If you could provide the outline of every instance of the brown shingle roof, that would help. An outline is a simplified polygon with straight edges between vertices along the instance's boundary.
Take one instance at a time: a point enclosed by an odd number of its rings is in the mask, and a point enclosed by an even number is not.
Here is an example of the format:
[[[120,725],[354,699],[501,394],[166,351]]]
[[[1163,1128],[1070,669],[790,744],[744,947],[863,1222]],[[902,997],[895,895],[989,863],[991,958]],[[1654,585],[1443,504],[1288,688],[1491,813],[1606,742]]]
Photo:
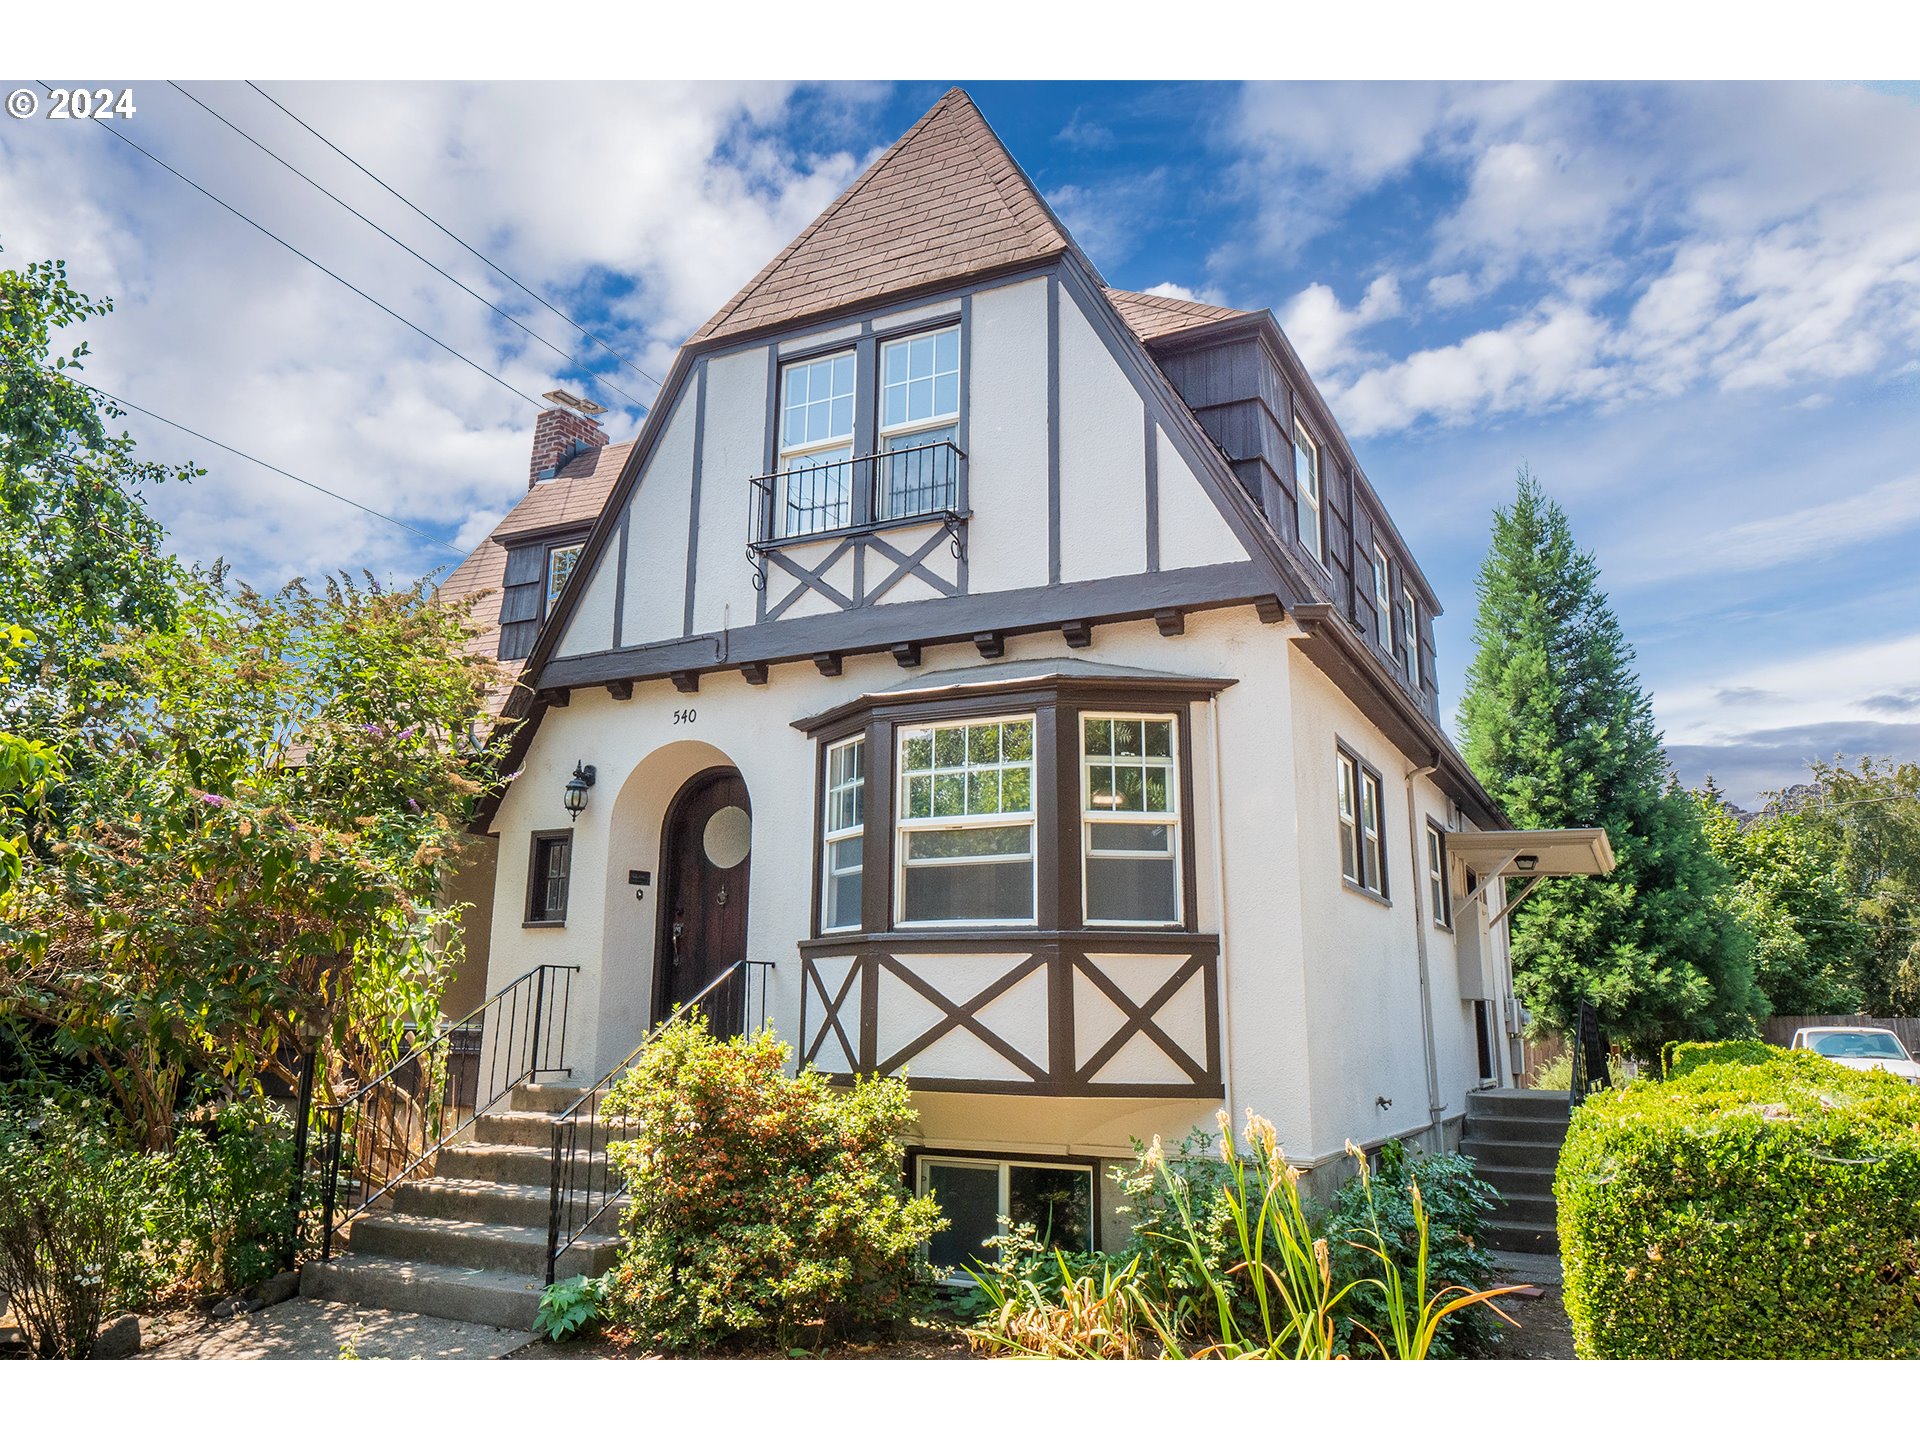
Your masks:
[[[466,646],[468,653],[494,660],[498,653],[500,600],[508,548],[499,541],[516,535],[575,523],[586,525],[599,517],[633,442],[628,442],[583,452],[562,465],[555,477],[532,488],[463,562],[447,575],[438,588],[437,599],[453,605],[473,601],[470,618],[479,629]],[[490,698],[489,708],[497,717],[520,673],[521,661],[500,662],[503,679]]]
[[[863,300],[1062,253],[1073,243],[965,92],[956,88],[946,95],[694,335],[696,343],[826,312]]]
[[[1253,313],[1179,298],[1144,293],[1107,289],[1105,293],[1122,319],[1144,343],[1221,320],[1244,316]]]

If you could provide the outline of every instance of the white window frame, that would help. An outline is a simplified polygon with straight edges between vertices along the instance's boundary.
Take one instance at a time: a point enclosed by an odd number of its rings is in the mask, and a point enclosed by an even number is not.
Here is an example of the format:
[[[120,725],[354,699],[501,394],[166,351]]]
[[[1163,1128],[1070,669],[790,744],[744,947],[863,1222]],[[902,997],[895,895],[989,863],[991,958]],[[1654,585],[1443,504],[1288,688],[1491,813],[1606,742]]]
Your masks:
[[[1037,714],[1017,713],[898,722],[893,729],[894,793],[893,837],[894,921],[896,928],[924,929],[997,927],[1006,928],[1031,927],[1038,921],[1038,791],[1039,779]],[[1028,808],[1023,812],[1002,811],[984,815],[908,817],[906,799],[910,778],[904,759],[904,743],[910,731],[1026,723],[1031,727],[1032,749],[1026,764],[1030,772]],[[1024,862],[1029,866],[1030,880],[1028,915],[1014,918],[948,918],[917,920],[905,918],[906,874],[909,867],[907,838],[911,833],[963,829],[1012,828],[1024,823],[1030,842],[1025,855],[947,857],[911,862],[911,868]],[[942,769],[936,765],[932,773],[938,776]]]
[[[921,1197],[931,1194],[928,1172],[931,1166],[999,1171],[995,1234],[1006,1235],[1008,1230],[997,1222],[1008,1219],[1011,1208],[1011,1171],[1016,1168],[1070,1171],[1088,1174],[1091,1193],[1088,1220],[1088,1240],[1090,1247],[1097,1242],[1097,1220],[1099,1208],[1099,1174],[1096,1166],[1072,1160],[1055,1161],[1040,1157],[1029,1159],[997,1159],[974,1156],[923,1152],[916,1158],[915,1195]],[[944,1283],[950,1286],[971,1288],[975,1282],[967,1275],[949,1276]]]
[[[1362,888],[1383,899],[1387,899],[1385,827],[1383,788],[1379,775],[1360,765],[1359,819],[1361,850]]]
[[[773,512],[770,524],[772,538],[787,539],[830,533],[853,526],[856,516],[853,467],[858,418],[860,380],[858,351],[854,349],[843,349],[796,358],[780,363],[776,379],[775,414],[777,457]],[[848,427],[846,433],[790,446],[786,443],[789,376],[818,364],[833,365],[844,358],[852,365]],[[845,511],[837,523],[812,530],[787,531],[784,521],[788,513],[787,474],[794,470],[808,471],[832,465],[835,461],[814,459],[843,449],[847,452]]]
[[[1336,751],[1336,797],[1342,878],[1349,884],[1361,886],[1364,873],[1360,844],[1359,809],[1359,764],[1356,758],[1342,749]],[[1348,853],[1352,856],[1352,870],[1348,868]]]
[[[876,413],[877,439],[875,449],[881,456],[891,451],[891,442],[934,430],[954,429],[956,442],[961,411],[960,382],[965,366],[962,329],[956,322],[885,338],[880,342],[877,353],[878,385]],[[894,346],[909,346],[917,340],[933,340],[937,349],[939,337],[948,333],[954,336],[956,360],[954,375],[955,400],[952,411],[891,424],[886,423],[888,383],[887,378],[887,355]],[[882,497],[889,492],[880,468],[886,463],[876,456],[872,503],[874,521],[885,521],[903,517],[880,514]],[[957,501],[958,469],[953,474]],[[936,381],[944,372],[936,369],[932,377]],[[902,512],[906,515],[940,512]]]
[[[1373,547],[1373,585],[1376,614],[1376,634],[1382,649],[1390,655],[1393,647],[1394,607],[1392,597],[1390,561],[1384,549],[1376,542]]]
[[[1420,688],[1421,678],[1419,653],[1418,602],[1412,591],[1403,586],[1403,619],[1406,631],[1405,672],[1410,684],[1416,689]]]
[[[822,777],[823,782],[820,916],[822,934],[860,930],[863,921],[857,914],[852,922],[836,925],[828,924],[835,879],[865,868],[861,847],[854,851],[860,858],[852,868],[836,868],[833,859],[836,842],[863,840],[865,827],[867,758],[866,736],[863,732],[832,743],[826,747]],[[847,751],[859,746],[861,753],[859,778],[834,784],[833,777],[834,753]],[[857,792],[860,819],[853,824],[834,827],[835,799],[841,795]]]
[[[1293,441],[1297,521],[1301,530],[1301,540],[1323,569],[1327,569],[1322,502],[1324,463],[1322,448],[1304,424],[1295,416]],[[1310,510],[1314,532],[1312,542],[1308,545],[1304,522]]]
[[[1081,919],[1086,928],[1176,928],[1185,924],[1181,810],[1180,770],[1182,737],[1178,717],[1172,714],[1111,711],[1084,711],[1078,715],[1081,822]],[[1141,851],[1099,851],[1094,838],[1102,824],[1164,825],[1169,831],[1169,855],[1173,868],[1175,911],[1173,919],[1094,919],[1088,912],[1087,866],[1089,858],[1160,858]],[[1086,751],[1086,722],[1104,720],[1146,723],[1163,722],[1169,725],[1171,755],[1164,762],[1167,775],[1167,811],[1130,811],[1095,807],[1092,800],[1090,768],[1097,760]],[[1142,765],[1158,768],[1160,761],[1142,757]]]
[[[576,571],[584,548],[584,541],[548,547],[545,562],[543,613],[551,613],[553,607]],[[574,556],[573,563],[557,589],[554,584],[554,564],[556,557],[568,553]]]
[[[1427,842],[1426,859],[1430,898],[1433,908],[1433,923],[1440,928],[1452,930],[1452,900],[1450,878],[1450,865],[1446,845],[1447,829],[1429,817],[1427,824]]]

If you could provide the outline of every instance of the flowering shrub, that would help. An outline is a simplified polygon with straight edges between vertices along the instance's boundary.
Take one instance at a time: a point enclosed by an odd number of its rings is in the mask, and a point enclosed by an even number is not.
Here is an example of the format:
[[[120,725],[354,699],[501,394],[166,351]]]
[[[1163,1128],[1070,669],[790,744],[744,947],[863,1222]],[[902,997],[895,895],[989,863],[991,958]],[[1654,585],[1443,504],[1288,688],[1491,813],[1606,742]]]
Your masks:
[[[142,1216],[153,1162],[117,1140],[99,1107],[62,1107],[44,1099],[0,1109],[0,1290],[10,1295],[34,1353],[43,1358],[87,1358],[103,1316],[139,1297],[144,1277],[141,1254]]]
[[[609,1278],[608,1320],[639,1342],[681,1352],[740,1346],[788,1347],[798,1342],[892,1330],[929,1297],[931,1277],[919,1255],[922,1244],[944,1223],[932,1198],[911,1196],[902,1185],[903,1151],[896,1139],[914,1121],[905,1084],[897,1080],[862,1079],[850,1089],[834,1087],[819,1072],[784,1073],[790,1051],[769,1034],[721,1041],[699,1016],[667,1026],[608,1096],[607,1111],[631,1117],[641,1138],[610,1145],[609,1158],[630,1184],[621,1255]]]

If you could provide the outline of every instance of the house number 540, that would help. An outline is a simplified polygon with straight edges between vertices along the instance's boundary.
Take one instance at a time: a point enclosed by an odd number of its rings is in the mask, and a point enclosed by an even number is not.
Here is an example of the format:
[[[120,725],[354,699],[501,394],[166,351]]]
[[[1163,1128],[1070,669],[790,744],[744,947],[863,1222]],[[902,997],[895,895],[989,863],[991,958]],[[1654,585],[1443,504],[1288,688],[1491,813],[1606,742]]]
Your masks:
[[[673,724],[678,725],[695,723],[697,719],[697,709],[687,708],[674,711]]]

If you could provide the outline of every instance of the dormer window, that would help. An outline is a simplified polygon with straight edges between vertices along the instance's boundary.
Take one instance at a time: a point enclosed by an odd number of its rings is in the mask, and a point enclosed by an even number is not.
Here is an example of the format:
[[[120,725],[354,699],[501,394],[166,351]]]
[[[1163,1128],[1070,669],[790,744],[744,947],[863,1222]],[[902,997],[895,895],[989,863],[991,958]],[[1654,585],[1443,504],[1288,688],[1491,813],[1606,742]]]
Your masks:
[[[1404,668],[1407,680],[1416,690],[1420,687],[1421,680],[1419,654],[1418,619],[1418,603],[1411,591],[1404,591],[1403,596],[1403,620],[1406,648],[1403,658]]]
[[[955,509],[957,474],[944,447],[956,441],[959,416],[960,332],[956,326],[940,330],[887,341],[880,346],[880,450],[887,453],[874,498],[874,518],[881,520]]]
[[[583,542],[551,547],[547,552],[545,591],[545,611],[550,614],[580,558],[584,548]]]
[[[1393,607],[1391,591],[1389,561],[1384,549],[1376,543],[1373,553],[1373,589],[1376,618],[1376,635],[1381,648],[1390,654],[1392,650]]]
[[[1325,563],[1323,546],[1321,512],[1321,457],[1319,448],[1296,419],[1294,429],[1294,449],[1297,517],[1300,544],[1324,567]]]
[[[852,523],[852,460],[855,415],[856,355],[852,350],[784,365],[781,371],[780,436],[778,488],[774,498],[774,534],[778,537],[800,536],[843,528]]]

